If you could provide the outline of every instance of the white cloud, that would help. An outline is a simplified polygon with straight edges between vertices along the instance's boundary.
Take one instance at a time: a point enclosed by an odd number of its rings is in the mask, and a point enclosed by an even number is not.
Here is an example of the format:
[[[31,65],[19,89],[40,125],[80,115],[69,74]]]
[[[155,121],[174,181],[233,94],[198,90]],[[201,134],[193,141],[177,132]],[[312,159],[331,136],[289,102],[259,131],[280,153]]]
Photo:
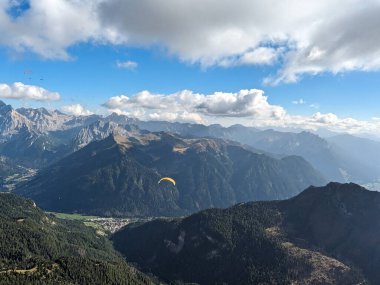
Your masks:
[[[265,117],[279,119],[285,115],[285,111],[282,107],[268,104],[267,98],[262,90],[254,89],[249,90],[242,90],[237,93],[216,92],[210,95],[201,97],[202,102],[195,106],[195,109],[199,110],[200,112],[208,115],[232,117]]]
[[[119,61],[116,62],[116,65],[118,68],[122,68],[132,70],[136,69],[138,65],[138,63],[133,61],[128,60],[128,61],[121,62]]]
[[[338,116],[332,113],[323,114],[319,112],[317,112],[312,116],[312,120],[317,123],[328,124],[334,124],[338,122]]]
[[[171,113],[173,112],[163,112],[157,113],[157,112],[148,114],[148,118],[151,120],[158,121],[169,121],[174,122],[172,121],[187,122],[194,123],[203,124],[206,122],[202,116],[196,113],[189,113],[185,111],[186,112]]]
[[[51,92],[39,86],[27,85],[20,82],[16,82],[12,84],[0,84],[0,98],[15,99],[22,99],[40,101],[56,101],[60,99],[59,93],[55,92]]]
[[[262,1],[256,0],[166,0],[162,1],[142,0],[138,1],[124,0],[30,0],[30,9],[14,20],[6,11],[15,0],[0,1],[0,44],[20,51],[29,50],[47,58],[69,59],[67,48],[81,42],[93,42],[105,44],[121,44],[129,46],[162,46],[168,53],[190,63],[198,63],[204,67],[219,65],[227,67],[248,64],[271,64],[277,61],[281,66],[279,71],[264,81],[269,84],[277,84],[283,82],[295,82],[304,74],[317,74],[323,72],[337,73],[354,70],[371,71],[380,69],[380,35],[377,30],[380,23],[380,0],[361,1],[355,0],[312,0],[308,1],[290,0],[281,1],[273,0]]]
[[[82,105],[78,104],[71,104],[73,105],[69,105],[63,106],[61,107],[61,111],[67,114],[78,116],[87,116],[92,114],[94,113],[86,109]]]
[[[45,58],[52,58],[69,59],[70,57],[66,49],[71,46],[77,43],[95,40],[100,41],[102,36],[98,33],[107,34],[107,30],[101,31],[100,25],[97,15],[97,7],[101,1],[95,0],[84,0],[80,1],[76,0],[30,0],[30,8],[16,19],[12,19],[6,10],[16,3],[13,1],[6,0],[1,2],[0,7],[0,44],[7,46],[19,51],[29,50],[40,55]]]
[[[109,112],[115,112],[144,120],[159,120],[185,122],[208,124],[217,123],[227,126],[237,123],[255,127],[288,128],[301,128],[310,130],[327,129],[336,132],[361,133],[373,133],[380,134],[380,119],[375,117],[368,121],[364,120],[359,120],[349,117],[339,117],[338,114],[317,112],[309,116],[290,115],[283,107],[270,104],[267,97],[262,90],[254,89],[248,90],[241,90],[235,93],[221,92],[217,92],[210,94],[201,94],[186,90],[171,94],[154,94],[148,91],[143,91],[131,96],[122,95],[112,97],[102,105],[107,108]],[[301,102],[306,103],[303,99],[298,99],[297,103]]]
[[[226,1],[206,0],[184,1],[168,0],[159,2],[146,0],[139,1],[123,0],[110,0],[101,4],[100,12],[102,23],[118,32],[127,44],[162,45],[172,54],[187,62],[198,63],[205,67],[214,65],[231,66],[245,64],[270,64],[282,57],[283,65],[279,72],[265,81],[270,84],[277,84],[283,82],[295,82],[304,74],[317,74],[323,72],[337,73],[354,70],[378,70],[380,66],[380,37],[377,28],[380,23],[380,1],[370,0],[363,3],[356,0],[316,0],[306,1],[290,0],[280,1],[270,0],[266,1],[250,0]]]
[[[123,95],[112,97],[103,105],[111,111],[132,115],[137,111],[140,118],[159,120],[180,121],[204,122],[218,118],[233,118],[268,119],[278,120],[285,116],[285,111],[282,107],[270,104],[267,99],[262,90],[254,89],[249,90],[242,90],[236,93],[216,92],[208,95],[196,93],[189,90],[185,90],[172,94],[167,95],[161,94],[154,94],[148,91],[143,91],[132,96]]]
[[[279,54],[279,51],[281,51],[281,49],[277,49],[264,47],[259,47],[251,51],[247,52],[242,55],[241,59],[241,63],[249,65],[250,64],[269,64],[273,63],[274,60],[276,60]]]
[[[324,128],[333,131],[337,132],[358,133],[362,133],[367,132],[380,134],[380,122],[367,121],[363,120],[359,120],[349,117],[341,118],[335,114],[331,113],[322,113],[318,112],[309,117],[303,116],[288,116],[283,122],[286,127],[298,127],[306,129],[316,130],[320,128]]]
[[[294,100],[293,99],[292,104],[298,105],[302,105],[306,103],[306,101],[305,101],[301,98],[302,99]]]

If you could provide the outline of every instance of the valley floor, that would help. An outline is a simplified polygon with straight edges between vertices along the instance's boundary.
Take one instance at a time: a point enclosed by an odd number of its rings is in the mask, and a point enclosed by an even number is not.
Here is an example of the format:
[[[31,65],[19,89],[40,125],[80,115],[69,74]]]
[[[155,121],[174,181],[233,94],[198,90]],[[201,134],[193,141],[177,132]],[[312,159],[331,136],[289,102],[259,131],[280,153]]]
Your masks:
[[[60,219],[73,220],[78,220],[83,222],[87,226],[95,228],[98,235],[105,235],[114,233],[123,227],[131,223],[137,223],[135,222],[141,223],[150,221],[157,218],[163,218],[161,217],[137,217],[127,218],[111,217],[107,217],[89,216],[78,214],[72,214],[52,212],[45,212],[51,214]]]

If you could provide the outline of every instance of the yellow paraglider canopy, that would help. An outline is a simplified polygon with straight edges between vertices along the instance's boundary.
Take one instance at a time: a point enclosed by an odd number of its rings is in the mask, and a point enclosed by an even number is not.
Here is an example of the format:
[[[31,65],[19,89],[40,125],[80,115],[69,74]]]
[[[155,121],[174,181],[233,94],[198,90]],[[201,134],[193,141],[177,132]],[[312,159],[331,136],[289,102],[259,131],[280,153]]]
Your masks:
[[[162,178],[158,181],[158,185],[161,181],[165,180],[170,182],[173,183],[174,187],[176,184],[175,180],[169,177],[164,177]]]

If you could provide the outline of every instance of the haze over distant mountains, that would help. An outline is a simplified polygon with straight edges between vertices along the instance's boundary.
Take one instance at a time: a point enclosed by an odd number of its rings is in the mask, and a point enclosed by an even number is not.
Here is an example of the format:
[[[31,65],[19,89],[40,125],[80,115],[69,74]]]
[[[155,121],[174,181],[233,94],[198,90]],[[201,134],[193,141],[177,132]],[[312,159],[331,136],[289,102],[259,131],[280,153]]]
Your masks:
[[[94,140],[105,139],[110,133],[131,134],[144,131],[157,132],[161,131],[175,133],[183,137],[212,137],[235,141],[249,146],[259,152],[278,158],[289,155],[302,156],[307,161],[328,180],[332,181],[365,183],[377,181],[380,176],[380,142],[348,135],[329,136],[325,139],[309,132],[301,132],[297,133],[268,130],[260,130],[240,125],[235,125],[226,128],[219,125],[204,126],[206,125],[167,122],[163,121],[142,121],[113,113],[105,118],[99,115],[81,116],[66,115],[59,111],[50,111],[43,108],[34,109],[30,108],[23,108],[15,109],[1,102],[0,107],[0,154],[23,166],[40,169],[53,163],[84,146]]]
[[[315,134],[305,131],[297,133],[287,132],[281,132],[273,130],[259,130],[255,128],[236,125],[226,128],[219,125],[212,125],[208,126],[180,123],[175,123],[151,121],[152,122],[135,122],[140,128],[152,131],[168,131],[177,133],[186,136],[191,136],[202,137],[206,136],[215,137],[237,141],[269,153],[280,155],[298,155],[303,157],[309,162],[329,180],[334,181],[347,182],[352,181],[362,183],[377,180],[380,176],[380,171],[378,165],[380,165],[380,143],[376,141],[363,138],[357,138],[351,135],[337,136],[331,136],[327,139],[322,138]],[[366,156],[362,158],[361,153],[368,145],[372,146],[366,152]],[[335,137],[341,137],[342,148]],[[349,150],[346,145],[350,145]]]

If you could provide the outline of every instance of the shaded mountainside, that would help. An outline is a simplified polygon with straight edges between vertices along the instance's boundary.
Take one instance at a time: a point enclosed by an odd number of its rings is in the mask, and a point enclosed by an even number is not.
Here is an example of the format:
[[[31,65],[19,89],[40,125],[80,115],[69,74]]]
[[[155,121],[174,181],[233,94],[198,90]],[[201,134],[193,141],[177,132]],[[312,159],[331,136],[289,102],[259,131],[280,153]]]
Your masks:
[[[16,192],[31,198],[42,208],[56,211],[84,213],[102,215],[181,215],[212,207],[227,207],[239,202],[288,198],[297,194],[308,185],[323,185],[324,180],[304,159],[295,156],[275,159],[262,154],[258,154],[237,144],[215,139],[186,139],[164,133],[148,133],[134,137],[110,136],[103,140],[93,142],[41,172],[31,181],[19,187]],[[177,186],[163,183],[158,186],[157,182],[161,176],[169,176],[177,180]]]
[[[53,137],[46,134],[40,134],[34,131],[31,131],[26,128],[23,128],[15,135],[7,141],[1,144],[0,145],[0,152],[1,154],[10,158],[22,166],[34,168],[41,168],[61,158],[71,151],[69,148]]]
[[[380,263],[380,193],[368,191],[355,184],[331,183],[324,187],[311,187],[292,199],[282,201],[242,203],[227,209],[211,209],[180,219],[161,219],[143,224],[131,224],[113,235],[115,247],[124,254],[129,261],[137,263],[144,271],[153,272],[168,282],[178,280],[203,284],[340,284],[344,285],[355,284],[380,284],[380,274],[378,270]]]
[[[77,212],[109,216],[132,215],[160,215],[164,213],[173,215],[181,213],[176,205],[175,201],[178,194],[176,189],[166,189],[172,191],[165,191],[157,186],[157,182],[160,177],[156,172],[142,165],[127,155],[127,146],[115,142],[113,135],[103,140],[94,142],[41,172],[36,177],[26,184],[14,191],[31,198],[41,207],[45,209],[63,212]]]
[[[36,207],[33,201],[22,198],[15,195],[2,193],[0,199],[0,284],[114,284],[154,284],[150,279],[127,264],[123,259],[113,248],[109,240],[102,236],[97,234],[94,229],[85,226],[80,222],[61,220],[46,214]]]
[[[352,183],[348,184],[330,183],[326,187],[316,188],[312,187],[306,190],[296,197],[287,201],[282,202],[280,210],[286,213],[286,223],[289,237],[303,244],[320,248],[330,255],[352,264],[361,269],[364,275],[374,284],[379,284],[380,280],[380,273],[378,269],[380,265],[380,193],[373,191],[369,191],[364,188]]]
[[[27,180],[35,174],[35,170],[27,168],[20,165],[8,157],[2,156],[0,154],[0,192],[5,192],[10,191],[14,189],[16,184]]]
[[[23,167],[19,165],[9,158],[4,156],[0,156],[0,179],[2,180],[6,178],[7,177],[20,173],[25,173],[26,171],[27,170]]]

